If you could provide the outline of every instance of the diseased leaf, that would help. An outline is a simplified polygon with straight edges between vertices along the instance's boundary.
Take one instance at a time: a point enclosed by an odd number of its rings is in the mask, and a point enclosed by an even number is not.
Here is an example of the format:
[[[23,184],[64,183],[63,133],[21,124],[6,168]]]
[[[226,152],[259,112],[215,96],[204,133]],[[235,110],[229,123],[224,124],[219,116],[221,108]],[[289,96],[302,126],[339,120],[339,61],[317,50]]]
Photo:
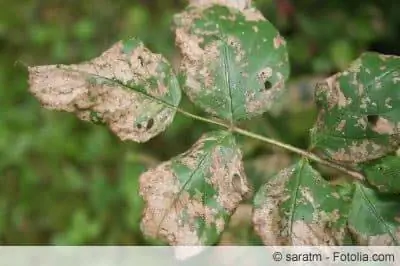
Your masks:
[[[176,42],[181,51],[182,56],[181,69],[186,77],[184,91],[193,102],[207,112],[231,122],[249,118],[262,113],[270,109],[282,93],[285,81],[289,74],[288,56],[285,41],[271,23],[266,20],[258,10],[248,8],[241,10],[215,5],[203,7],[190,7],[182,13],[175,16],[176,32]]]
[[[132,140],[138,142],[144,142],[162,132],[172,121],[176,111],[172,108],[179,105],[181,94],[178,82],[169,63],[160,55],[151,53],[137,38],[117,43],[98,57],[88,62],[70,65],[53,65],[29,67],[29,80],[30,90],[45,108],[70,112],[74,112],[80,119],[97,123],[105,123],[121,140]]]
[[[349,228],[356,238],[359,245],[369,245],[373,246],[388,245],[400,245],[400,197],[392,195],[381,195],[371,189],[358,184],[355,191],[351,210],[349,216]]]
[[[321,177],[319,173],[313,169],[305,159],[295,164],[290,167],[286,168],[270,179],[257,193],[254,200],[254,205],[253,222],[256,233],[261,237],[265,245],[340,245],[351,244],[351,239],[348,231],[346,225],[351,198],[352,188],[345,188],[339,189],[331,185]]]
[[[371,53],[365,53],[358,59],[354,61],[348,69],[329,78],[317,86],[315,95],[317,104],[319,108],[319,116],[316,124],[312,131],[312,144],[314,148],[323,152],[329,158],[335,161],[346,163],[357,163],[379,158],[391,152],[396,151],[399,146],[400,138],[400,57]]]
[[[400,156],[387,156],[380,159],[369,162],[362,165],[362,169],[364,170],[367,180],[381,192],[400,193]]]
[[[219,5],[226,6],[234,8],[241,10],[247,9],[247,8],[251,7],[251,0],[189,0],[190,4],[190,5],[203,6]]]
[[[219,131],[203,135],[193,146],[190,150],[142,174],[140,178],[140,193],[146,204],[141,225],[143,233],[149,237],[162,239],[172,245],[209,245],[215,243],[224,229],[231,215],[245,196],[250,191],[247,182],[242,163],[242,157],[240,149],[236,144],[235,139],[229,132]]]

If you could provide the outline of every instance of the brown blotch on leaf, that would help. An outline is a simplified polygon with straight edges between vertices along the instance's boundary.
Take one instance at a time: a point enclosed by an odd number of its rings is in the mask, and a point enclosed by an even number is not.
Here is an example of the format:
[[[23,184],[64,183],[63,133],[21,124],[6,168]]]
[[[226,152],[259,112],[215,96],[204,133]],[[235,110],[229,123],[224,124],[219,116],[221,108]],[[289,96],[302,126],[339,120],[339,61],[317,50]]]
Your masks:
[[[309,193],[307,189],[302,190],[301,204],[311,204],[314,208],[313,212],[314,216],[312,222],[307,222],[301,219],[291,220],[291,215],[281,210],[282,204],[290,200],[291,196],[286,186],[290,178],[293,178],[294,167],[290,167],[281,171],[277,176],[272,179],[262,188],[263,198],[257,203],[258,207],[253,210],[253,223],[255,231],[260,237],[265,245],[277,246],[280,245],[338,245],[343,244],[344,238],[346,233],[345,229],[340,229],[332,228],[330,224],[338,219],[336,213],[327,214],[320,210],[318,205],[313,200],[313,196]]]
[[[138,84],[142,85],[148,94],[157,98],[166,94],[168,84],[162,84],[163,90],[159,90],[147,82],[150,77],[158,79],[161,84],[164,77],[156,70],[162,64],[167,64],[166,60],[160,55],[152,53],[141,44],[128,54],[124,53],[122,42],[118,42],[108,50],[98,57],[88,62],[70,65],[53,65],[29,67],[29,89],[45,108],[76,113],[79,118],[83,120],[91,121],[91,112],[95,112],[102,121],[122,140],[131,140],[143,143],[163,131],[172,121],[175,111],[169,108],[165,108],[160,111],[159,104],[131,90],[128,86]],[[142,126],[137,125],[136,121],[142,116],[144,112],[148,112],[152,115],[153,123],[151,130],[144,131]]]
[[[352,226],[349,226],[349,230],[356,240],[358,245],[365,246],[397,246],[400,242],[400,228],[397,228],[396,232],[390,233],[392,234],[386,233],[378,235],[367,235],[360,233],[357,229]]]
[[[372,130],[380,134],[386,134],[391,135],[395,134],[396,131],[400,131],[400,128],[396,128],[395,125],[386,119],[380,116],[376,115],[368,115],[367,118],[368,122],[370,125]]]
[[[233,213],[249,189],[241,160],[241,154],[239,149],[230,150],[226,147],[217,144],[209,153],[203,150],[204,141],[216,141],[206,135],[197,141],[190,150],[140,175],[140,195],[144,198],[145,204],[141,228],[145,235],[167,241],[171,245],[200,245],[208,242],[207,234],[199,231],[197,224],[199,219],[203,220],[207,226],[215,226],[217,233],[221,233],[225,227],[225,222],[221,215],[222,208],[224,215]],[[187,178],[204,178],[203,182],[213,187],[216,193],[211,200],[215,201],[220,207],[215,208],[205,204],[210,201],[210,195],[204,194],[199,185],[197,193],[191,194],[196,189],[192,187],[191,180],[183,181]],[[186,176],[177,177],[173,166],[178,164],[185,165],[190,169]],[[234,175],[237,183],[233,185],[232,179]],[[227,150],[232,152],[227,155]],[[196,170],[197,174],[193,175]]]

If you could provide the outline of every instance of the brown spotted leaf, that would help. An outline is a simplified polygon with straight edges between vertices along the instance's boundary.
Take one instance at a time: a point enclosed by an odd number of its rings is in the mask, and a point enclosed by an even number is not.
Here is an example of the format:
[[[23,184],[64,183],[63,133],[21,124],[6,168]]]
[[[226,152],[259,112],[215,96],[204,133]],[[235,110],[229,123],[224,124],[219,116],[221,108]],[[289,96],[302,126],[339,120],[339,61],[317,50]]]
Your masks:
[[[88,62],[70,65],[53,65],[29,67],[29,80],[30,90],[45,108],[75,113],[80,119],[97,123],[105,123],[121,140],[132,140],[138,142],[144,142],[162,132],[172,121],[175,114],[175,107],[179,105],[181,94],[178,82],[169,63],[160,55],[152,53],[137,39],[131,39],[117,43],[98,57]]]
[[[357,240],[358,245],[385,246],[393,245],[398,246],[400,245],[400,196],[398,195],[381,194],[371,189],[358,184],[357,184],[353,199],[352,206],[348,221],[350,230]]]
[[[305,159],[283,170],[269,180],[256,194],[254,201],[253,224],[256,232],[261,238],[265,245],[341,245],[351,243],[350,235],[346,226],[352,191],[352,187],[339,189],[332,186],[320,176],[320,174],[313,169]]]
[[[264,18],[260,12],[255,9],[244,6],[237,6],[233,3],[228,7],[219,5],[191,6],[183,12],[175,16],[175,28],[176,42],[182,53],[181,70],[185,77],[184,91],[193,102],[207,112],[231,122],[250,118],[271,109],[282,94],[285,81],[289,74],[288,56],[285,41],[271,23]]]
[[[249,190],[242,163],[242,154],[233,137],[229,132],[219,131],[205,134],[196,142],[190,150],[146,172],[140,176],[140,193],[146,203],[141,226],[144,235],[165,241],[171,245],[210,245],[217,242],[230,217]]]
[[[371,52],[364,54],[352,63],[348,69],[329,78],[317,86],[315,96],[319,111],[319,116],[316,124],[312,131],[312,146],[332,160],[347,164],[364,162],[379,158],[397,150],[400,142],[400,57],[380,54]]]

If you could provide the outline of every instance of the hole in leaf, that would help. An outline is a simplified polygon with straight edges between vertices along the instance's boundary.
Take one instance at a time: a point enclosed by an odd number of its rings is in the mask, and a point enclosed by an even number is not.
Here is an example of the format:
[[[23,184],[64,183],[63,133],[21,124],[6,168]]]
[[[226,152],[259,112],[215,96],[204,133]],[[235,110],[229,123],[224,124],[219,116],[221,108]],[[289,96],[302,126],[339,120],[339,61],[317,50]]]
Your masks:
[[[269,81],[267,79],[264,83],[264,89],[267,90],[271,89],[272,85],[273,84]]]
[[[367,119],[369,124],[373,126],[377,126],[376,125],[379,119],[379,116],[377,115],[367,115]]]
[[[138,60],[139,60],[141,66],[143,67],[144,65],[144,60],[142,56],[138,56]]]
[[[147,130],[151,129],[154,124],[154,119],[152,118],[150,118],[147,123],[146,127],[146,131]]]

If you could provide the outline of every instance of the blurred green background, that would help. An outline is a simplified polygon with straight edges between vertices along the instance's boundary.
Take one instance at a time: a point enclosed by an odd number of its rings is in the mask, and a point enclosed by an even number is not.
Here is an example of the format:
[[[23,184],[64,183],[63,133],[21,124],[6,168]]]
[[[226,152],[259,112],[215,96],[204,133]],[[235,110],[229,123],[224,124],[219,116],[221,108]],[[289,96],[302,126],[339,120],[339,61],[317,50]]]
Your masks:
[[[0,244],[31,244],[35,243],[66,244],[153,244],[141,235],[139,226],[142,202],[137,193],[139,174],[154,165],[188,149],[209,126],[178,115],[166,132],[145,144],[125,143],[119,140],[104,127],[82,122],[70,114],[44,110],[27,91],[27,74],[22,64],[32,65],[64,63],[76,63],[96,56],[120,39],[135,36],[139,37],[154,51],[163,54],[175,64],[178,59],[170,26],[172,16],[187,4],[181,0],[72,0],[68,1],[52,0],[1,0],[0,16]],[[377,0],[327,1],[315,0],[257,0],[256,4],[267,18],[276,26],[287,40],[290,54],[292,80],[289,86],[289,94],[282,106],[271,113],[244,123],[243,128],[304,148],[308,146],[308,131],[315,118],[315,109],[312,103],[312,91],[315,81],[343,69],[363,51],[368,50],[399,55],[400,25],[400,1]],[[292,157],[283,151],[246,138],[243,144],[246,171],[254,186],[258,186],[272,174],[291,162]],[[232,219],[232,224],[222,238],[222,243],[257,243],[249,223],[250,204],[244,203]],[[189,111],[198,112],[185,98],[181,106]]]

